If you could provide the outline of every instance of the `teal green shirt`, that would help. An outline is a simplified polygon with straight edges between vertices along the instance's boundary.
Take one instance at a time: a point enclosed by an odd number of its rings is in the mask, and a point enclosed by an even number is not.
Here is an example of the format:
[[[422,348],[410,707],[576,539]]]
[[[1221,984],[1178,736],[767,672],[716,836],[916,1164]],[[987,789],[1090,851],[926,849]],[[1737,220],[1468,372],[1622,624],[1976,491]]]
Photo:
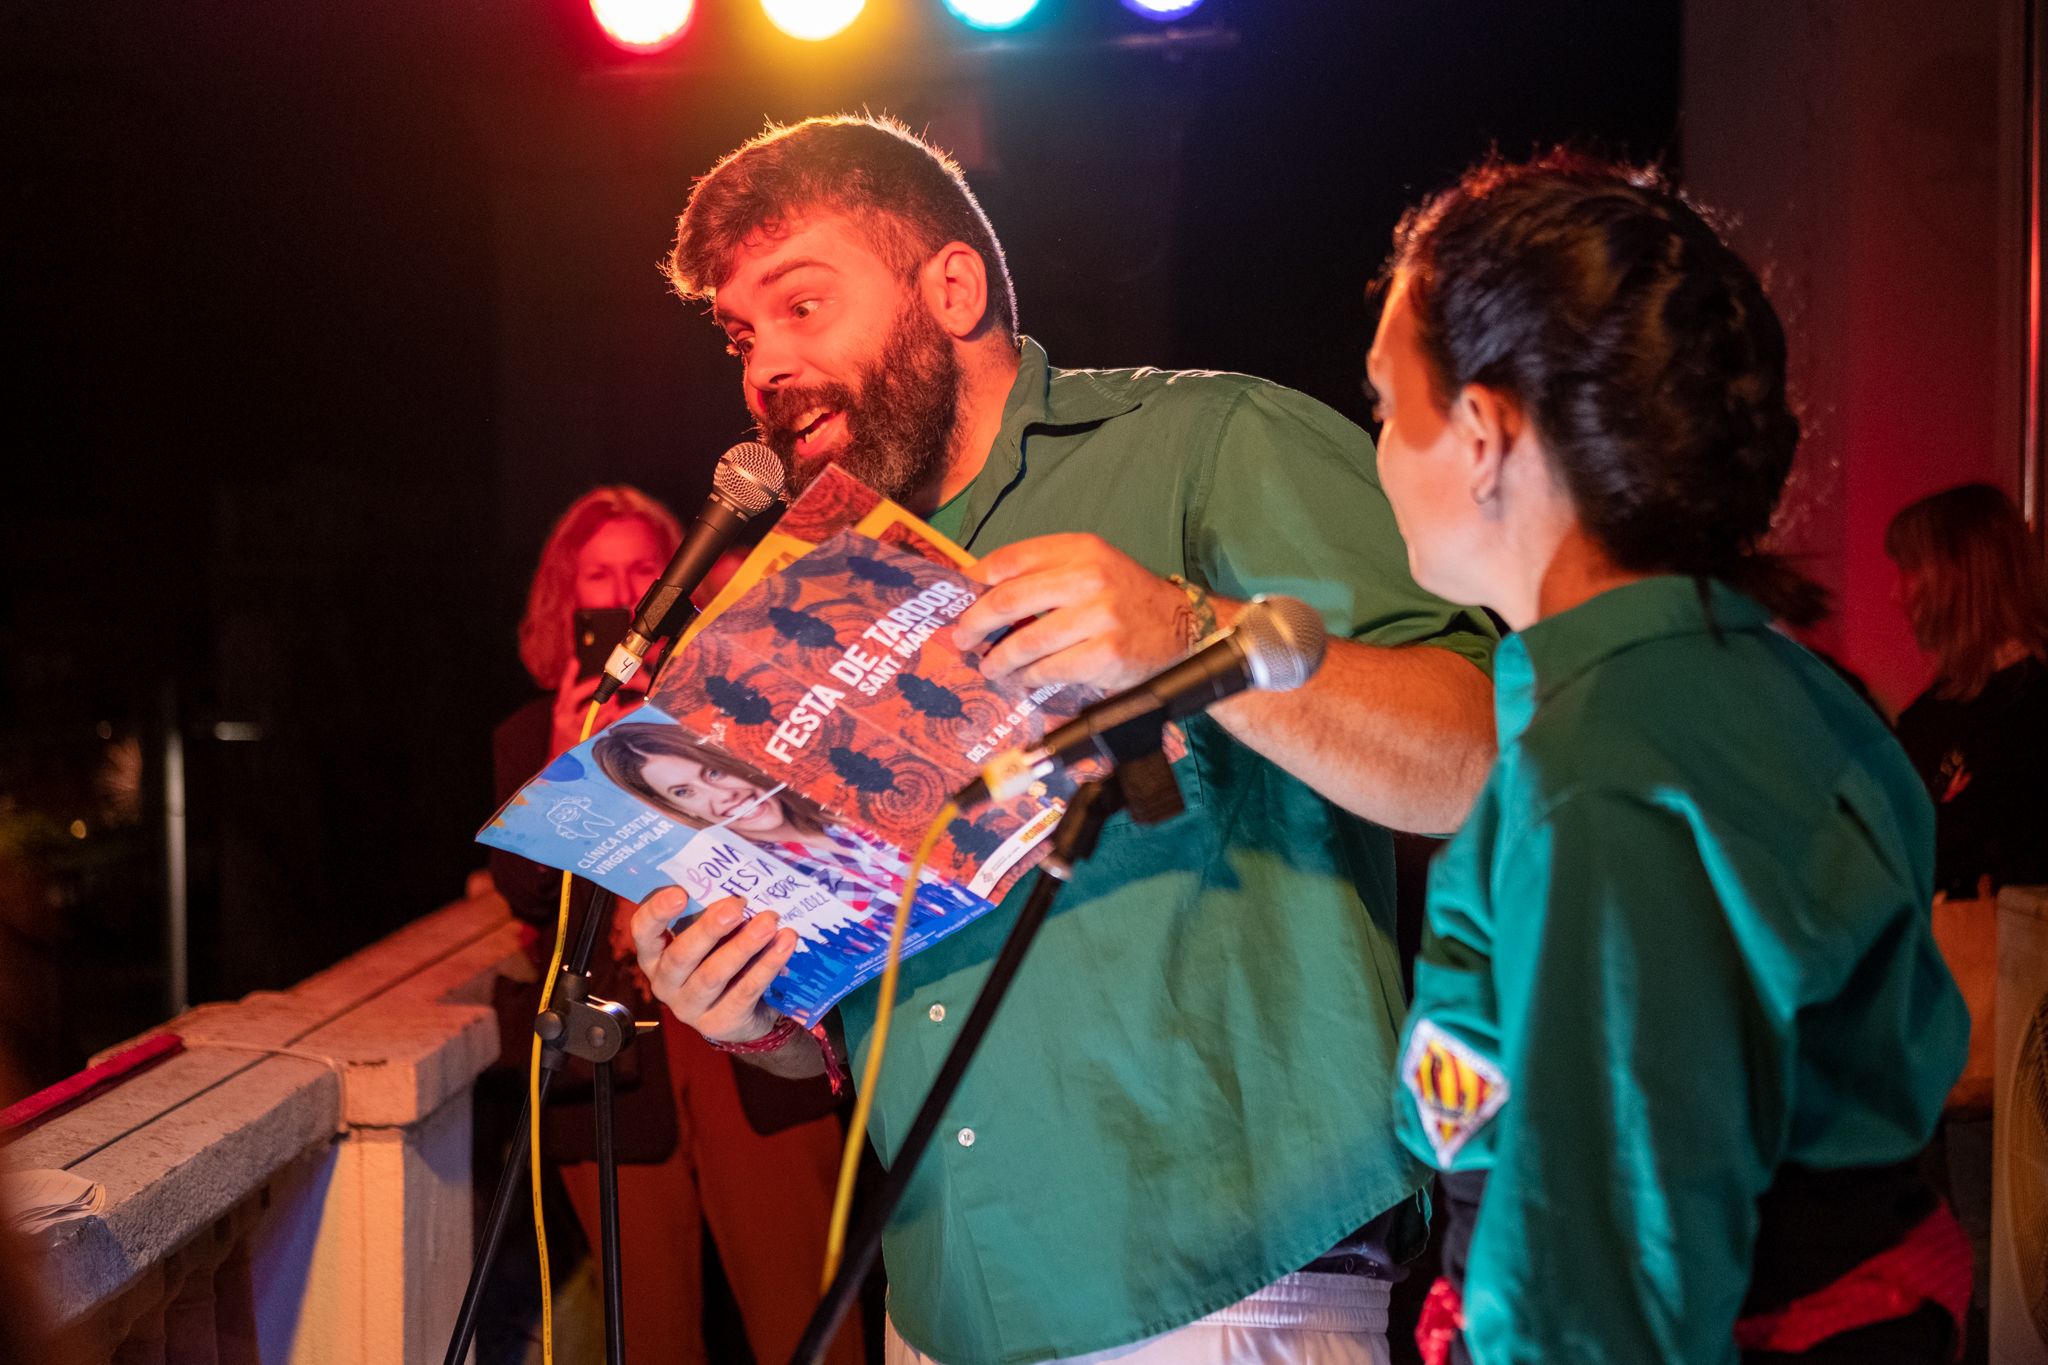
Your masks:
[[[1401,1063],[1397,1121],[1410,1148],[1445,1169],[1488,1171],[1463,1286],[1467,1343],[1478,1365],[1556,1361],[1702,1365],[1737,1360],[1732,1328],[1748,1287],[1758,1199],[1783,1163],[1828,1169],[1898,1163],[1924,1147],[1967,1049],[1968,1014],[1931,938],[1932,811],[1907,758],[1877,717],[1817,659],[1774,631],[1756,603],[1713,583],[1710,621],[1693,579],[1661,576],[1612,590],[1504,641],[1495,666],[1500,756],[1473,814],[1431,870],[1428,926]]]
[[[1176,766],[1190,809],[1169,823],[1142,829],[1119,815],[1057,901],[885,1238],[891,1316],[908,1342],[949,1365],[1038,1360],[1110,1347],[1173,1328],[1233,1302],[1303,1264],[1419,1187],[1424,1172],[1395,1142],[1385,1118],[1401,1004],[1389,840],[1199,718],[1187,724],[1191,755]],[[1385,645],[1427,640],[1483,663],[1491,651],[1488,627],[1413,585],[1364,432],[1303,395],[1241,375],[1060,371],[1028,340],[998,438],[964,500],[960,541],[977,555],[1041,533],[1094,531],[1160,575],[1178,572],[1234,599],[1269,590],[1308,600],[1338,635]],[[885,1159],[893,1155],[1029,890],[1027,877],[993,913],[906,961],[871,1130]],[[870,987],[841,1006],[858,1073],[877,1007]]]
[[[928,524],[944,536],[957,542],[964,518],[969,490],[963,489],[926,519]]]

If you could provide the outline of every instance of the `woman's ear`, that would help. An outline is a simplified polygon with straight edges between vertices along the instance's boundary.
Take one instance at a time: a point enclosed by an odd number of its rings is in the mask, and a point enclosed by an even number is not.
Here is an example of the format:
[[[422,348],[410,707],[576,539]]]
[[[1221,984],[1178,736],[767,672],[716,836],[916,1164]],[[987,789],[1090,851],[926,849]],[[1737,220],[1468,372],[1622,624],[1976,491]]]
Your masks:
[[[1450,416],[1467,477],[1469,491],[1475,503],[1486,508],[1494,503],[1500,492],[1506,458],[1520,435],[1523,427],[1519,406],[1509,397],[1484,385],[1468,384],[1454,396]]]
[[[965,243],[954,241],[940,248],[926,263],[921,272],[920,285],[925,301],[942,330],[956,339],[965,340],[977,334],[987,317],[989,304],[987,268],[979,252]]]

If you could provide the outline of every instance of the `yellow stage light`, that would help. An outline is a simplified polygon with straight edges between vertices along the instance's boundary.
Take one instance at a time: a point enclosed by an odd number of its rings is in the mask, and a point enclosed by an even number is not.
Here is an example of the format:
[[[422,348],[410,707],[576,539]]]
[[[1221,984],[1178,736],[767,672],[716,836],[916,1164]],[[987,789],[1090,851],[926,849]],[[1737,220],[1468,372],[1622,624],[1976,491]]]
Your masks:
[[[785,34],[807,41],[817,41],[835,36],[847,27],[862,11],[866,0],[762,0],[764,12],[773,24]]]

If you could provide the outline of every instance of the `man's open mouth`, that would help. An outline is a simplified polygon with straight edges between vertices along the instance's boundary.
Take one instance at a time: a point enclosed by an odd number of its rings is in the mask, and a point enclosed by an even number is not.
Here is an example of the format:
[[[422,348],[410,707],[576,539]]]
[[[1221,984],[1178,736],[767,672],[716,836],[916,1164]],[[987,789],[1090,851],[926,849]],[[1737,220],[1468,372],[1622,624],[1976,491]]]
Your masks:
[[[834,427],[835,421],[840,415],[836,409],[816,409],[801,415],[795,426],[797,443],[800,448],[806,447],[826,434]]]

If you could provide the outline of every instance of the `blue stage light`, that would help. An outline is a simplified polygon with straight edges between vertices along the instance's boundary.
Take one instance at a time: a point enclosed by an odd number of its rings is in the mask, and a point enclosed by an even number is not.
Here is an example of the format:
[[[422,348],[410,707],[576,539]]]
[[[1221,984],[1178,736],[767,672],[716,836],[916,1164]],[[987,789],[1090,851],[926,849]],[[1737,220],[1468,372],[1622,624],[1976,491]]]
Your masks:
[[[1008,29],[1023,21],[1037,6],[1040,0],[944,0],[947,11],[974,28],[990,31]]]
[[[1122,0],[1123,5],[1129,10],[1143,17],[1157,21],[1168,22],[1185,17],[1197,8],[1204,0]]]

